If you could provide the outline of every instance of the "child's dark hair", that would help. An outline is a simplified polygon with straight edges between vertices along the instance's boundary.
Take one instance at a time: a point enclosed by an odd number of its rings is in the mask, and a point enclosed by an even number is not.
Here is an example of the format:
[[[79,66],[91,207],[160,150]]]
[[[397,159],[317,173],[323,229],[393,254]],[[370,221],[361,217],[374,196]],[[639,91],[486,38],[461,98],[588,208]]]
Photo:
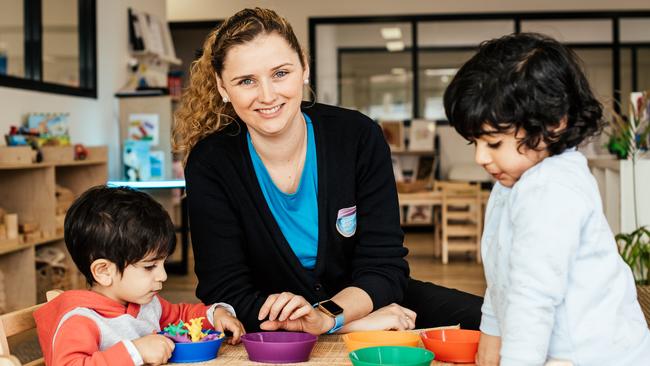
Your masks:
[[[594,96],[582,69],[580,60],[573,51],[551,38],[536,33],[521,33],[509,35],[481,43],[477,53],[461,67],[444,93],[444,105],[449,122],[467,140],[472,141],[489,131],[504,132],[513,130],[517,132],[523,129],[527,134],[519,144],[535,150],[541,141],[545,142],[551,156],[578,145],[587,138],[600,132],[602,128],[602,106]],[[567,124],[565,129],[556,129],[565,116]]]
[[[67,212],[64,224],[64,237],[67,248],[80,272],[84,275],[89,286],[95,282],[90,269],[92,262],[98,259],[106,259],[116,264],[118,270],[121,274],[127,266],[135,263],[150,255],[157,259],[161,259],[169,255],[174,251],[176,240],[174,227],[168,214],[162,206],[147,194],[126,187],[112,188],[104,186],[96,186],[83,193],[72,205]]]

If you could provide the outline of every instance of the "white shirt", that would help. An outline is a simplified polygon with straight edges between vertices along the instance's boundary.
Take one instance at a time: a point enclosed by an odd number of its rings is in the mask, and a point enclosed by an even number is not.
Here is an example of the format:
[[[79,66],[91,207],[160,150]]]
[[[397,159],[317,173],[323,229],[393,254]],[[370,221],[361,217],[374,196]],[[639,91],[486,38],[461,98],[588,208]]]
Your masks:
[[[596,181],[590,173],[584,156],[573,149],[545,159],[525,172],[511,189],[497,183],[493,189],[488,203],[482,245],[482,255],[488,288],[482,309],[481,332],[502,337],[501,365],[541,365],[550,358],[571,360],[575,366],[590,365],[650,365],[650,333],[636,297],[636,290],[630,268],[621,260],[614,238],[603,213],[601,199]]]

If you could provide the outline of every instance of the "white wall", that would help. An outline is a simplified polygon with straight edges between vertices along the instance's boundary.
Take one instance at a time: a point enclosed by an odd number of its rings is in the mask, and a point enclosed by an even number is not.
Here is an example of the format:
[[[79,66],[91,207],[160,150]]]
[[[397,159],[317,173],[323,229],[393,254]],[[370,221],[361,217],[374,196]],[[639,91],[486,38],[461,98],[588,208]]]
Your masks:
[[[4,135],[11,125],[21,124],[25,114],[32,112],[70,112],[70,131],[72,141],[92,145],[105,144],[109,146],[109,177],[119,177],[119,144],[117,103],[114,94],[124,83],[127,77],[128,43],[127,8],[131,7],[151,13],[162,20],[166,19],[166,9],[164,0],[98,0],[97,5],[97,71],[98,95],[97,99],[67,96],[4,87],[0,87],[0,132]]]

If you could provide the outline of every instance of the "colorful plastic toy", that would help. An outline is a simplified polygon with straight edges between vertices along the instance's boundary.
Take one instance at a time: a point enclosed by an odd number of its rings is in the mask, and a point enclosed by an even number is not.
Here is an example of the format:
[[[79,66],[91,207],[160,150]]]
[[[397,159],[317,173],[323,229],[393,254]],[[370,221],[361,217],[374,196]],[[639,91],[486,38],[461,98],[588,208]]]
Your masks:
[[[181,363],[206,361],[217,357],[218,351],[224,338],[224,334],[213,330],[203,330],[202,325],[203,317],[191,319],[189,323],[180,321],[176,324],[170,324],[159,333],[175,341],[176,345],[171,358],[167,361]]]

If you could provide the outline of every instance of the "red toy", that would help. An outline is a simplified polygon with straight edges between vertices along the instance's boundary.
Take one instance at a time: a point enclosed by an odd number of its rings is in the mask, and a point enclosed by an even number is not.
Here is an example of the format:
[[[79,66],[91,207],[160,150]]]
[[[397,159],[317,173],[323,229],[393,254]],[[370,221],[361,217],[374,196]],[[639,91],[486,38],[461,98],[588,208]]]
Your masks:
[[[74,159],[77,160],[84,160],[87,158],[88,154],[88,150],[81,144],[76,144],[74,147]]]

